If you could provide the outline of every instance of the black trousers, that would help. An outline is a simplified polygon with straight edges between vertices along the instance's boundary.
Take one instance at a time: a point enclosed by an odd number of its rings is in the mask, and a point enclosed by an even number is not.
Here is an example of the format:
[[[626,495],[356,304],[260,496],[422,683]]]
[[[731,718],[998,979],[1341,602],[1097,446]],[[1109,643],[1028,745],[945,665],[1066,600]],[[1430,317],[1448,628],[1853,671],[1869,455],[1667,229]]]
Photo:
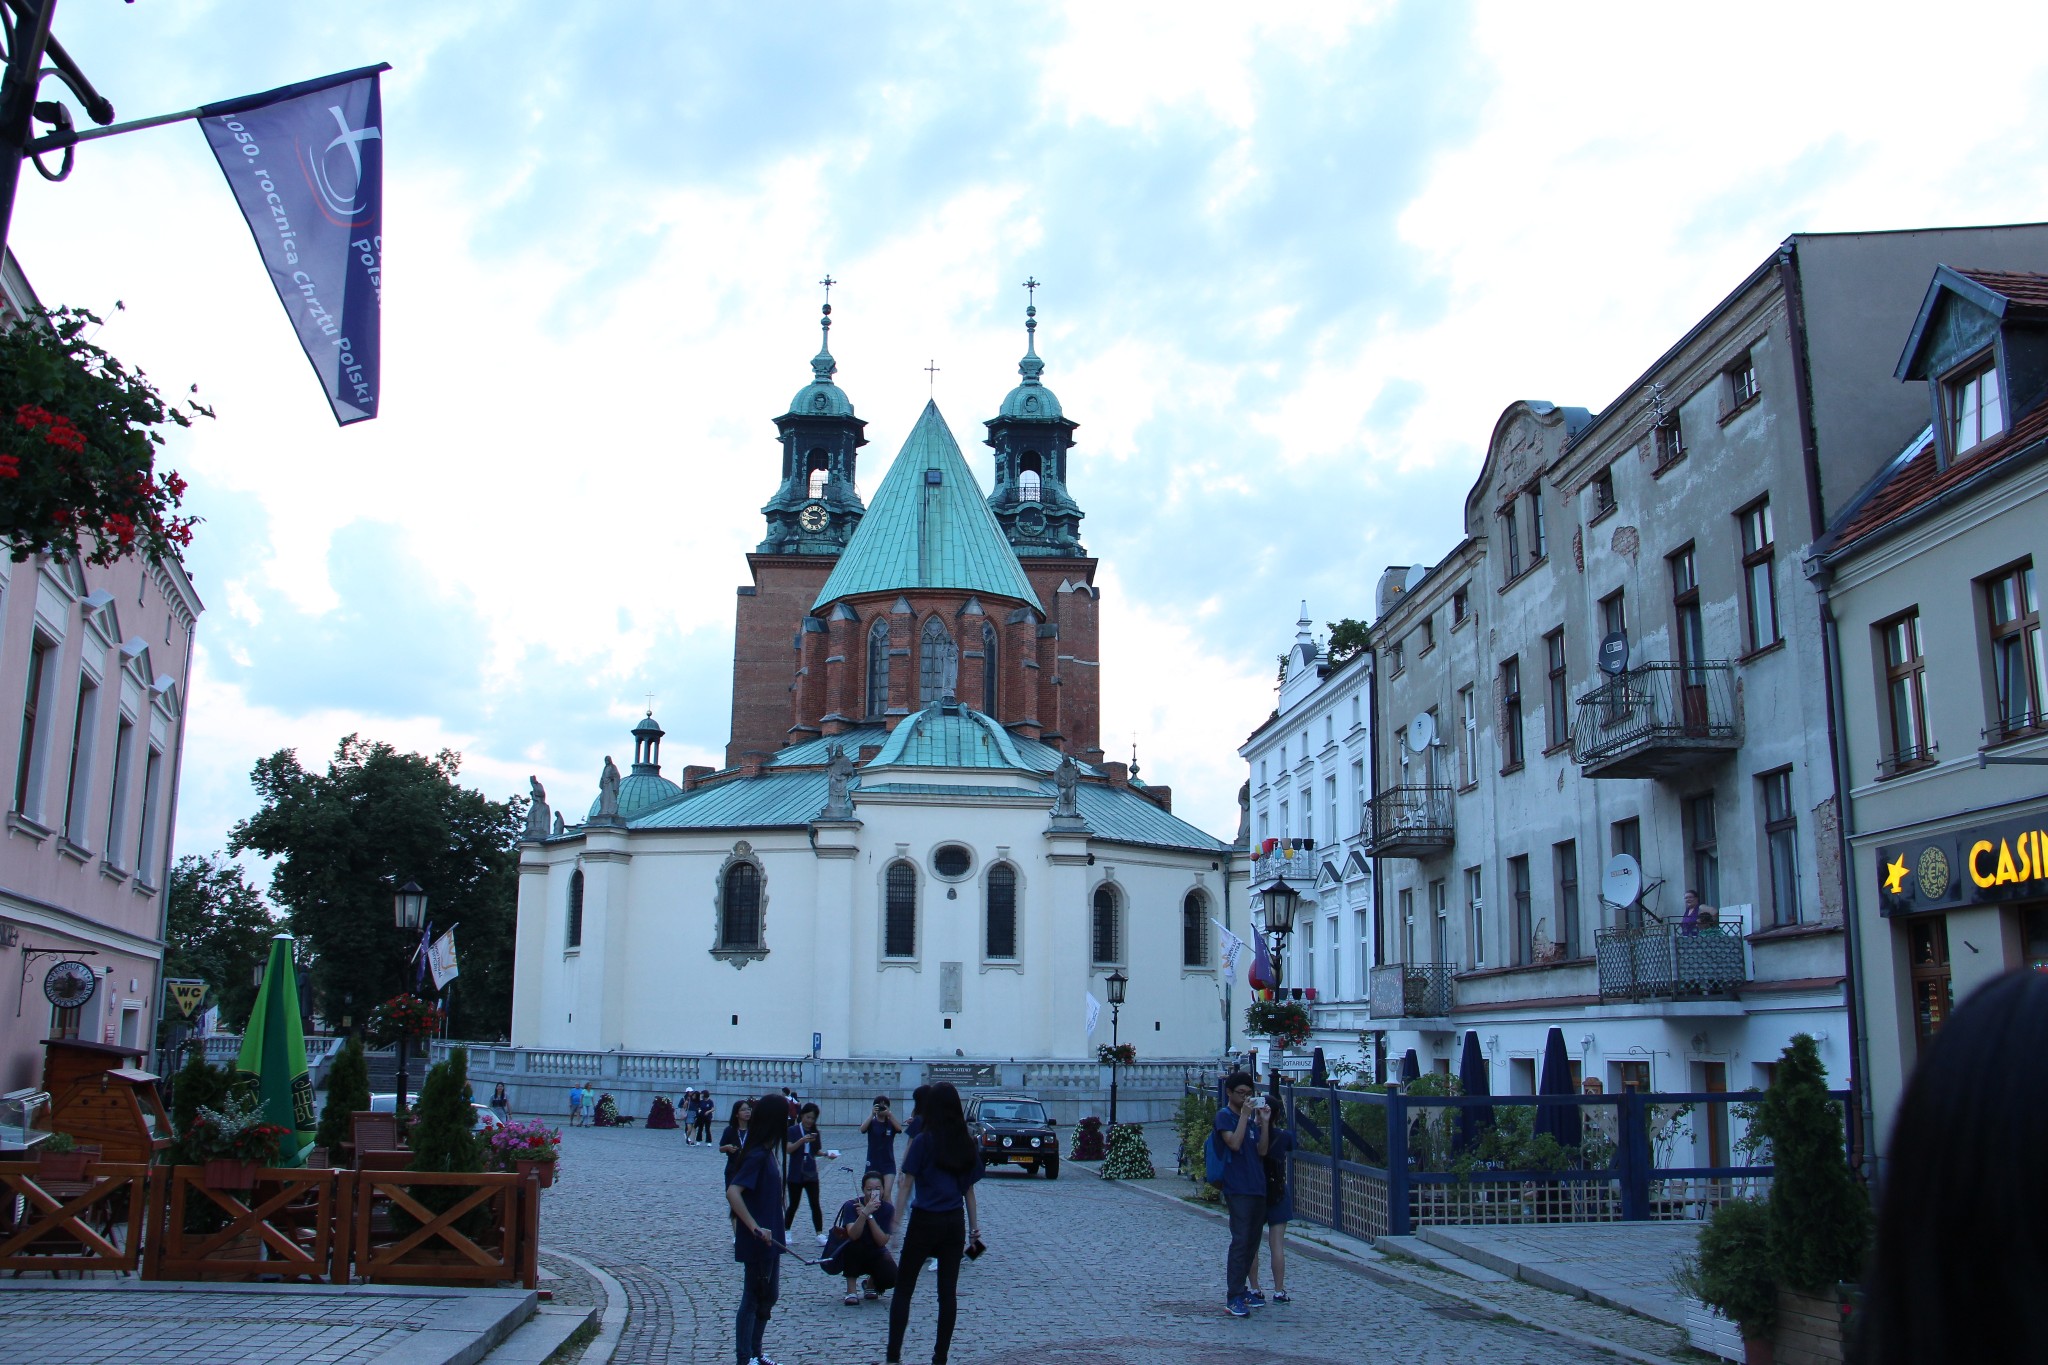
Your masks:
[[[934,1365],[946,1365],[955,1322],[957,1280],[966,1242],[965,1210],[940,1212],[912,1209],[905,1236],[898,1279],[891,1301],[887,1361],[899,1363],[916,1281],[926,1259],[936,1260],[939,1308],[933,1359]]]
[[[891,1291],[898,1282],[897,1266],[886,1247],[875,1243],[867,1236],[845,1247],[837,1262],[837,1274],[848,1277],[866,1276],[871,1278],[878,1293]]]
[[[792,1182],[787,1185],[788,1205],[785,1215],[785,1229],[792,1228],[802,1198],[807,1191],[815,1232],[824,1231],[819,1198],[819,1181],[813,1180],[804,1182]]]
[[[1235,1298],[1246,1293],[1249,1271],[1258,1254],[1259,1243],[1264,1230],[1267,1202],[1263,1197],[1231,1193],[1226,1196],[1230,1229],[1230,1240],[1226,1268],[1227,1297]]]

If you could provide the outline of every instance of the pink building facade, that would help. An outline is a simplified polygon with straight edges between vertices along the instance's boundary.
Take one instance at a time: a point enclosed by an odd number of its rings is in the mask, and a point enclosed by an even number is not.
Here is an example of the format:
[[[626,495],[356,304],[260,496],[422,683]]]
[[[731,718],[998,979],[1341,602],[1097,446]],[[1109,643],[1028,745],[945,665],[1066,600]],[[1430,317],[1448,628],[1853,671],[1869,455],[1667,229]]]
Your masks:
[[[168,883],[193,635],[202,605],[181,564],[127,559],[103,568],[36,557],[17,564],[0,555],[0,790],[5,802],[0,865],[0,1093],[41,1083],[44,1038],[63,1035],[148,1050],[159,1014]],[[88,964],[96,978],[89,998],[63,1009],[45,997],[44,983],[52,968],[69,960]],[[35,301],[11,256],[0,264],[1,325],[13,325]]]

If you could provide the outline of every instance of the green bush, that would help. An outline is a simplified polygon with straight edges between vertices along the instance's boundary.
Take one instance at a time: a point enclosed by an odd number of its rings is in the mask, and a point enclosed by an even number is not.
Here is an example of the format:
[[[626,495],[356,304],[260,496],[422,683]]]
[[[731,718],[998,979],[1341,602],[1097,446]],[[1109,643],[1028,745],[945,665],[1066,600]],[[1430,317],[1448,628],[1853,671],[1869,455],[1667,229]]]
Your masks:
[[[1220,1195],[1215,1187],[1206,1181],[1205,1145],[1220,1106],[1211,1093],[1193,1093],[1184,1095],[1177,1109],[1174,1120],[1180,1143],[1187,1176],[1196,1186],[1196,1199],[1203,1202],[1220,1202]]]
[[[1825,1074],[1814,1039],[1801,1033],[1785,1048],[1770,1087],[1759,1104],[1758,1122],[1771,1146],[1774,1174],[1768,1208],[1771,1257],[1779,1283],[1802,1292],[1822,1294],[1839,1282],[1860,1278],[1871,1229],[1867,1197],[1847,1166],[1840,1104],[1827,1093]]]
[[[1683,1258],[1672,1280],[1684,1292],[1717,1309],[1751,1339],[1768,1335],[1778,1308],[1770,1245],[1771,1213],[1761,1201],[1737,1200],[1721,1205],[1700,1232],[1697,1254]]]
[[[480,1173],[485,1167],[486,1145],[475,1129],[476,1114],[467,1096],[467,1049],[454,1048],[446,1060],[430,1068],[415,1107],[417,1121],[411,1136],[412,1158],[407,1169],[418,1172]],[[458,1186],[413,1186],[409,1192],[419,1203],[438,1214],[453,1206],[470,1193]],[[486,1202],[457,1222],[458,1230],[472,1237],[488,1226],[490,1205]],[[393,1226],[403,1235],[419,1225],[395,1206],[392,1212]]]
[[[253,1088],[253,1078],[243,1077],[228,1068],[212,1066],[205,1061],[202,1049],[194,1048],[187,1062],[173,1077],[171,1113],[174,1140],[166,1157],[173,1164],[191,1164],[204,1158],[195,1155],[188,1145],[188,1135],[199,1108],[219,1110],[230,1097]]]
[[[360,1039],[350,1037],[336,1056],[328,1076],[327,1098],[315,1139],[316,1145],[327,1147],[331,1159],[338,1156],[340,1147],[351,1140],[351,1115],[370,1108],[370,1091],[366,1057]]]
[[[1120,1123],[1111,1127],[1108,1135],[1105,1160],[1099,1173],[1100,1178],[1121,1180],[1152,1179],[1155,1173],[1149,1149],[1145,1141],[1142,1125],[1133,1123]]]

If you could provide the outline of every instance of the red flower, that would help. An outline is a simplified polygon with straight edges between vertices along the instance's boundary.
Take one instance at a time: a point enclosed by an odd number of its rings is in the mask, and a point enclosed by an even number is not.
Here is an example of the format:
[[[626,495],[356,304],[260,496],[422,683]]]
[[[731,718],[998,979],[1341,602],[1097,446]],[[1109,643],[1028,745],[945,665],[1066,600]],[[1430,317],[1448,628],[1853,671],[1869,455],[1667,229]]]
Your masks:
[[[53,421],[52,415],[42,408],[32,405],[23,405],[17,409],[16,425],[31,429]]]
[[[0,454],[0,478],[19,478],[19,463],[17,457],[10,455]]]

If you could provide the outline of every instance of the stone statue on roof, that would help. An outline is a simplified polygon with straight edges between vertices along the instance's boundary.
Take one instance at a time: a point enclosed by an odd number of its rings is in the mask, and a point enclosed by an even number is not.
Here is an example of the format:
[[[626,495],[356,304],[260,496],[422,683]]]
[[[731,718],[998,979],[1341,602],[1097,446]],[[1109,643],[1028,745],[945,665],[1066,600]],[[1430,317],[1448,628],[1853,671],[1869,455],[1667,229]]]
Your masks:
[[[616,818],[619,813],[619,791],[621,779],[620,771],[611,757],[606,755],[600,778],[598,816]]]
[[[938,647],[938,660],[940,668],[940,692],[943,700],[957,700],[957,686],[961,651],[956,643],[949,638]]]
[[[562,812],[556,811],[553,817],[552,834],[558,837],[563,835],[566,831],[565,820]]]
[[[548,837],[550,825],[550,811],[544,788],[536,776],[530,776],[531,802],[527,816],[524,838],[531,840],[539,840]]]
[[[1064,756],[1053,776],[1057,792],[1051,813],[1054,818],[1078,818],[1078,788],[1080,777],[1080,770],[1071,755]]]
[[[826,770],[828,778],[828,798],[823,811],[823,819],[852,819],[851,792],[856,765],[840,744],[835,743],[830,748]]]

